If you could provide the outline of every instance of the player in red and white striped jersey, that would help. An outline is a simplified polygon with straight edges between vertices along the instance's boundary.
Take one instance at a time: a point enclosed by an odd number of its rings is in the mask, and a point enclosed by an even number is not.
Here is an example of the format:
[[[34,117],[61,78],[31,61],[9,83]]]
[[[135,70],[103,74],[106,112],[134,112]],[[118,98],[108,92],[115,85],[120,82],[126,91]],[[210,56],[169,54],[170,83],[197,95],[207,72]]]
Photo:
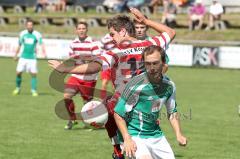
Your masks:
[[[68,124],[64,128],[68,130],[72,128],[75,123],[76,117],[74,110],[75,107],[72,98],[74,96],[78,93],[80,93],[85,103],[89,101],[93,98],[94,89],[96,84],[98,73],[95,73],[91,74],[73,74],[69,77],[65,86],[64,93],[64,99],[70,118]],[[86,22],[79,22],[76,26],[76,33],[78,36],[70,45],[70,49],[69,54],[70,58],[74,60],[76,66],[79,65],[87,63],[94,60],[96,57],[100,55],[100,50],[97,42],[94,41],[91,37],[87,36],[88,27]]]
[[[113,110],[121,93],[124,88],[125,84],[134,76],[143,71],[141,65],[141,54],[144,49],[148,46],[153,45],[157,45],[166,48],[170,41],[174,38],[176,31],[164,25],[145,18],[143,14],[138,10],[132,7],[130,10],[135,17],[137,21],[145,24],[159,33],[159,35],[151,38],[147,40],[140,41],[135,38],[135,30],[133,22],[129,17],[125,16],[117,16],[113,18],[108,21],[108,27],[110,34],[113,38],[116,44],[111,51],[106,52],[101,55],[101,59],[96,60],[93,62],[75,67],[68,67],[55,60],[49,61],[49,65],[60,72],[77,73],[95,73],[101,70],[101,69],[105,70],[113,67],[116,71],[116,78],[115,82],[116,90],[114,95],[106,104],[109,111],[109,116],[107,124],[105,126],[108,132],[109,137],[111,138],[114,145],[114,154],[115,158],[120,159],[124,157],[121,154],[120,146],[116,141],[116,135],[117,127],[113,117]]]

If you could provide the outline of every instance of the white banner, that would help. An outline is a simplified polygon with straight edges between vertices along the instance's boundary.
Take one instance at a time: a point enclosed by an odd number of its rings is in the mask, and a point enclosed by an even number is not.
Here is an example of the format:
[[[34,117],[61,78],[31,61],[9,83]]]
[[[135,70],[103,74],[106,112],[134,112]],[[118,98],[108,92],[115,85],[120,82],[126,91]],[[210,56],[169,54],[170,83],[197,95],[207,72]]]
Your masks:
[[[173,44],[171,45],[170,45],[166,52],[169,58],[169,65],[188,66],[192,66],[193,60],[193,46],[191,45],[183,45],[177,44]]]
[[[220,47],[219,63],[219,67],[224,68],[240,68],[240,47]]]
[[[44,39],[44,42],[43,40],[45,47],[48,60],[49,59],[60,59],[67,58],[68,56],[69,51],[69,47],[71,40],[67,40],[51,39]],[[0,56],[13,57],[16,51],[18,44],[18,38],[14,37],[0,37]],[[41,47],[38,46],[38,52],[37,56],[38,58],[42,58]]]

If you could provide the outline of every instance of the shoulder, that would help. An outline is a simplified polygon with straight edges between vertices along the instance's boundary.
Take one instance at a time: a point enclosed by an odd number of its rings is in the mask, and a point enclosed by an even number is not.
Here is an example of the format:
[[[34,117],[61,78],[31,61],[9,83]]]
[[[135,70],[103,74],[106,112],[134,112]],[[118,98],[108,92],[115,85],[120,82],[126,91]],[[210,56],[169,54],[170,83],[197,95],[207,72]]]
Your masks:
[[[33,36],[34,34],[37,38],[42,37],[41,33],[35,30],[33,32]]]
[[[24,31],[21,31],[19,35],[22,36],[23,36],[29,32],[26,30],[22,30]]]
[[[167,85],[168,91],[173,92],[176,90],[176,87],[174,82],[168,77],[164,75],[163,78],[163,83]]]
[[[125,85],[124,94],[125,97],[129,97],[132,93],[131,92],[139,91],[138,87],[139,89],[141,86],[141,89],[147,85],[148,83],[148,81],[146,77],[146,73],[144,73],[146,72],[142,73],[134,77]]]

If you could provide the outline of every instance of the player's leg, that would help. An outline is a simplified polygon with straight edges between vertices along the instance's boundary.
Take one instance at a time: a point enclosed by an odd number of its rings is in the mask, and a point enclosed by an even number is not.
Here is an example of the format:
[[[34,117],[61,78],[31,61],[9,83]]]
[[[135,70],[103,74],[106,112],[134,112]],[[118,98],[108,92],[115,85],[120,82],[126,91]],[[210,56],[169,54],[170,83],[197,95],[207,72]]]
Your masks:
[[[114,96],[109,99],[106,99],[105,104],[108,110],[109,114],[107,124],[106,122],[105,127],[107,131],[109,137],[112,143],[114,149],[113,156],[114,159],[124,159],[123,153],[122,155],[121,153],[122,151],[120,146],[120,142],[118,141],[117,132],[118,128],[115,121],[114,116],[113,118],[114,112],[114,108],[117,102],[120,95],[119,93],[115,93]]]
[[[154,138],[146,139],[144,140],[148,140],[146,142],[149,149],[151,149],[151,154],[153,158],[161,158],[166,159],[164,158],[171,159],[175,159],[174,154],[171,147],[165,137],[166,136],[163,136],[159,138]]]
[[[83,99],[84,103],[84,104],[92,100],[94,95],[95,85],[96,87],[96,82],[95,80],[91,81],[88,81],[80,80],[79,91]]]
[[[30,72],[31,76],[31,90],[32,96],[36,97],[37,95],[38,97],[37,88],[37,71],[38,73],[37,64],[37,60],[35,59],[31,59],[30,61],[29,59],[26,68],[27,66],[27,72]]]
[[[26,63],[25,59],[20,58],[18,61],[18,63],[16,69],[16,78],[15,83],[16,81],[16,87],[12,94],[15,95],[19,94],[20,92],[22,80],[22,72],[26,70]]]
[[[68,122],[66,126],[65,127],[64,126],[65,130],[70,130],[74,127],[73,126],[77,124],[76,120],[75,107],[74,102],[72,98],[77,94],[79,90],[78,87],[79,83],[78,79],[74,77],[70,77],[65,85],[64,92],[64,100],[66,109],[69,115],[68,118]]]

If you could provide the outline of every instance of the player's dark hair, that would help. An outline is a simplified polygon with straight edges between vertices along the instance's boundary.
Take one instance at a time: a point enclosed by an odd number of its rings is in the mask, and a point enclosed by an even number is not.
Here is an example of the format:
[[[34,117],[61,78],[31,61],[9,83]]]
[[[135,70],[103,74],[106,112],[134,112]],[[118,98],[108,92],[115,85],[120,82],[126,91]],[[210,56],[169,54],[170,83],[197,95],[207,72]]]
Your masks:
[[[119,31],[124,28],[125,30],[126,28],[126,30],[130,36],[135,37],[135,29],[133,21],[130,19],[131,18],[125,15],[119,15],[117,16],[116,16],[110,19],[108,19],[107,24],[109,30],[112,26],[117,32],[121,32]]]
[[[88,24],[86,23],[87,22],[81,21],[77,23],[75,27],[76,27],[77,29],[78,25],[82,25],[80,24],[85,25],[86,28],[88,28]]]
[[[142,62],[144,62],[145,58],[145,56],[153,54],[155,51],[159,52],[161,56],[161,59],[162,63],[166,63],[166,54],[164,49],[159,46],[153,45],[151,46],[150,46],[144,49],[144,51],[142,53]]]
[[[29,18],[26,20],[26,24],[29,23],[30,23],[34,24],[33,20]]]

